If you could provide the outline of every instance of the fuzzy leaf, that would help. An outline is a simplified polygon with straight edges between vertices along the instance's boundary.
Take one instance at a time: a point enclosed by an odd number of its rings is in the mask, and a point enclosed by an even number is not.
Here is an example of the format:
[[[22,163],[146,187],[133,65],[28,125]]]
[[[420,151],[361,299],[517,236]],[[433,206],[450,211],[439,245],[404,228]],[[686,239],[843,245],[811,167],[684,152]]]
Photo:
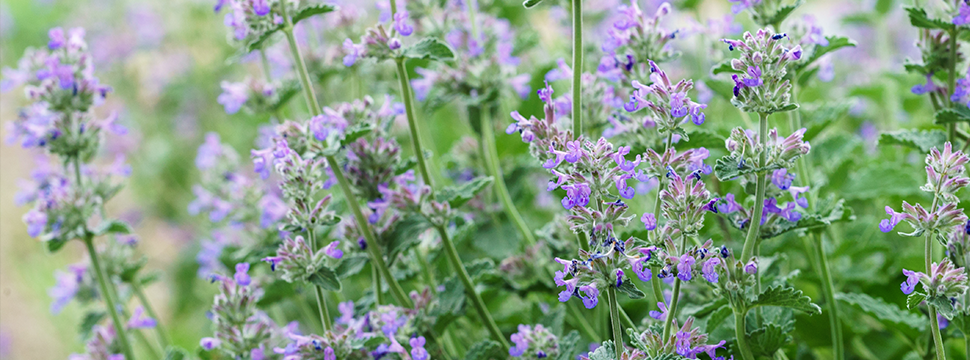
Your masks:
[[[803,107],[804,121],[807,129],[802,139],[807,142],[814,140],[817,135],[848,113],[851,105],[847,102],[827,102],[818,106],[811,110],[806,110]]]
[[[439,292],[439,305],[438,310],[442,314],[454,314],[458,315],[462,314],[462,308],[466,299],[464,287],[458,278],[453,276],[445,280],[442,284],[444,287],[444,291]]]
[[[581,337],[577,331],[573,330],[559,341],[559,345],[560,355],[554,360],[574,360],[579,353],[583,352],[583,344]]]
[[[944,296],[938,295],[939,296],[928,297],[926,300],[927,304],[934,306],[939,313],[948,319],[951,319],[959,313],[954,307],[950,299]]]
[[[431,227],[431,224],[422,216],[415,214],[408,214],[403,217],[393,225],[393,228],[387,233],[381,234],[388,253],[388,259],[392,260],[396,259],[398,254],[405,252],[413,246],[420,242],[419,235]]]
[[[403,51],[402,55],[405,57],[415,59],[427,59],[439,61],[446,61],[454,59],[454,52],[448,45],[435,38],[425,38],[415,44],[410,46]]]
[[[615,360],[615,350],[614,343],[609,340],[602,342],[602,345],[593,352],[588,355],[589,360]]]
[[[784,307],[808,313],[809,315],[821,314],[821,308],[817,305],[812,303],[810,298],[804,295],[802,291],[789,287],[784,287],[779,285],[771,287],[763,291],[751,305],[752,307],[763,306],[771,306]]]
[[[733,69],[731,62],[731,58],[726,60],[722,61],[715,65],[711,69],[711,73],[714,75],[718,75],[723,73],[736,74],[740,74],[743,72],[738,70]]]
[[[844,205],[845,199],[840,199],[829,206],[823,207],[818,205],[819,212],[811,214],[804,215],[796,222],[786,222],[770,227],[763,227],[759,235],[761,239],[767,239],[776,237],[788,232],[796,230],[823,231],[822,230],[833,223],[854,221],[855,219],[852,209]]]
[[[351,255],[345,255],[341,260],[339,265],[334,270],[338,278],[343,279],[354,275],[360,272],[368,262],[370,258],[365,254],[355,254]]]
[[[489,339],[486,339],[474,344],[467,352],[464,358],[466,360],[486,360],[496,358],[501,358],[501,347],[499,343]]]
[[[440,190],[436,196],[436,200],[439,202],[448,202],[453,209],[457,209],[475,196],[478,192],[482,191],[485,187],[492,183],[493,179],[491,176],[485,177],[480,176],[470,181],[457,186],[449,186]]]
[[[915,308],[926,299],[926,294],[919,292],[912,292],[907,298],[907,309],[911,310]]]
[[[292,15],[292,22],[295,26],[299,22],[303,20],[311,17],[315,15],[336,11],[337,7],[331,4],[319,3],[315,4],[311,4],[304,6]]]
[[[712,332],[728,318],[733,314],[733,310],[728,305],[724,305],[712,313],[707,322],[705,329],[708,333]]]
[[[276,90],[277,94],[277,98],[275,102],[268,104],[268,110],[272,112],[280,110],[290,100],[302,91],[302,87],[298,80],[287,80]]]
[[[566,315],[566,309],[564,304],[558,304],[542,316],[538,322],[548,329],[554,334],[561,337],[562,336],[563,326]]]
[[[942,130],[924,130],[905,129],[881,133],[879,144],[891,144],[907,146],[918,150],[923,153],[928,153],[933,147],[942,147],[946,140],[947,136]]]
[[[330,291],[338,292],[342,289],[341,283],[336,274],[333,270],[327,267],[323,266],[316,272],[309,277],[308,281],[313,284],[321,287],[322,289]]]
[[[526,0],[523,2],[523,6],[526,8],[532,8],[536,6],[542,2],[544,0]]]
[[[67,240],[62,238],[55,238],[45,241],[45,242],[50,253],[55,253],[61,249],[67,242]]]
[[[915,27],[929,29],[948,29],[953,25],[946,21],[938,19],[931,19],[923,8],[919,7],[904,7],[904,8],[908,14],[911,24]]]
[[[617,290],[627,295],[631,299],[641,299],[645,297],[645,294],[640,290],[635,285],[630,279],[627,279],[622,282],[621,286],[617,288]]]
[[[131,227],[126,223],[120,220],[109,220],[103,222],[93,229],[95,236],[99,236],[107,234],[130,234],[132,231]]]
[[[774,25],[776,29],[790,14],[802,4],[803,0],[799,0],[794,3],[780,8],[773,14],[769,16],[762,19],[755,19],[758,24],[763,26]]]
[[[958,104],[956,107],[944,109],[935,113],[935,124],[947,124],[963,122],[970,122],[970,109],[963,105]]]
[[[736,157],[731,155],[727,155],[715,161],[714,172],[717,178],[721,181],[728,181],[743,175],[759,172],[763,172],[772,171],[781,168],[779,165],[774,165],[762,168],[756,168],[752,166],[747,162],[742,166],[738,167],[742,162]]]
[[[493,259],[487,258],[483,258],[481,259],[477,259],[467,265],[466,269],[469,275],[473,281],[478,281],[482,277],[493,272],[495,268],[495,263]]]
[[[728,303],[727,298],[720,297],[706,303],[697,305],[691,304],[684,304],[680,311],[685,316],[697,318],[702,318],[716,311]]]
[[[752,332],[748,333],[749,345],[755,356],[771,357],[780,348],[790,341],[790,337],[786,331],[781,327],[777,325],[769,323],[763,327]]]
[[[836,299],[859,308],[871,316],[885,323],[890,327],[897,325],[904,325],[916,330],[923,331],[927,325],[927,320],[926,318],[900,308],[897,305],[888,303],[880,298],[875,298],[863,293],[837,293]]]

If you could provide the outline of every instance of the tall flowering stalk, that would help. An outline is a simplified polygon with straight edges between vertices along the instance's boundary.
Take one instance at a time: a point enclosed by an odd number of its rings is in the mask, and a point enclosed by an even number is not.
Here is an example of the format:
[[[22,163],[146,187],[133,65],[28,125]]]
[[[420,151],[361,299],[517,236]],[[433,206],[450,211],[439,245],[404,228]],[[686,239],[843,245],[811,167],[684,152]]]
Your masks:
[[[937,359],[946,359],[938,317],[939,313],[949,319],[953,316],[953,305],[950,299],[962,296],[967,290],[967,277],[963,268],[956,269],[947,258],[938,263],[932,263],[932,246],[934,238],[945,239],[950,233],[964,231],[968,220],[962,209],[958,209],[959,200],[955,194],[970,183],[970,178],[964,176],[966,163],[970,162],[970,158],[961,151],[954,151],[951,144],[946,142],[942,151],[934,147],[925,159],[928,182],[919,189],[933,194],[933,200],[928,210],[919,204],[911,204],[904,201],[901,212],[897,212],[887,205],[886,212],[890,217],[881,221],[878,226],[882,232],[891,232],[900,222],[905,221],[913,228],[913,232],[899,235],[915,237],[925,236],[924,253],[925,273],[903,270],[907,278],[901,286],[901,290],[910,297],[909,304],[920,303],[912,299],[926,299],[931,324],[930,328],[936,348]],[[914,292],[916,283],[923,283],[923,292]]]

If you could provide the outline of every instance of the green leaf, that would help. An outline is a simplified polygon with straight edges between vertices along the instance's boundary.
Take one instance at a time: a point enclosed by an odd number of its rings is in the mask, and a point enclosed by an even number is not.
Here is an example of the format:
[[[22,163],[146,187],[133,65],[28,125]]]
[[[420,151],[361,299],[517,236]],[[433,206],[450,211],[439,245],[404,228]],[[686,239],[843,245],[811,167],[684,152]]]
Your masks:
[[[887,303],[882,298],[875,298],[863,293],[837,293],[836,299],[859,308],[869,315],[887,324],[888,327],[893,327],[897,325],[904,325],[916,330],[923,331],[926,327],[928,322],[926,317],[917,315],[901,308],[894,304]]]
[[[577,331],[573,330],[564,337],[560,339],[559,346],[560,353],[555,360],[574,360],[576,356],[585,350],[583,345],[585,345]]]
[[[338,278],[343,279],[354,275],[358,273],[362,270],[369,260],[369,258],[366,254],[358,253],[359,254],[346,255],[342,258],[339,265],[334,270]]]
[[[645,297],[645,295],[642,291],[638,289],[634,283],[628,278],[622,282],[620,287],[617,288],[617,290],[627,295],[631,299],[641,299]]]
[[[614,343],[609,340],[602,342],[602,345],[589,355],[589,360],[619,360],[615,358],[615,350]]]
[[[490,258],[484,258],[480,259],[477,259],[470,263],[466,266],[466,270],[473,281],[478,281],[482,277],[493,272],[495,268],[495,262]]]
[[[773,306],[789,308],[807,313],[811,315],[817,314],[821,314],[821,308],[817,305],[812,303],[810,297],[803,295],[802,291],[789,287],[780,285],[771,287],[763,291],[751,305],[752,307],[763,306]]]
[[[292,15],[292,22],[295,26],[299,22],[303,20],[311,17],[315,15],[336,11],[337,7],[331,4],[319,3],[314,4],[309,4],[299,9],[296,13]]]
[[[401,254],[420,242],[419,235],[428,229],[432,226],[423,216],[416,214],[408,214],[395,223],[388,233],[381,234],[383,243],[387,245],[388,259],[396,259],[398,254]]]
[[[772,171],[781,168],[779,165],[773,165],[768,167],[756,168],[750,165],[747,161],[741,167],[741,160],[732,155],[726,155],[716,161],[714,168],[715,174],[720,181],[728,181],[744,175],[759,172],[763,172]]]
[[[189,359],[189,355],[187,351],[179,347],[175,346],[168,346],[165,351],[164,360],[182,360]]]
[[[938,19],[931,19],[923,8],[919,7],[904,7],[904,8],[908,14],[911,24],[915,27],[929,29],[948,29],[953,25],[946,21]]]
[[[709,333],[713,332],[717,327],[724,323],[724,321],[732,315],[733,315],[733,311],[730,306],[724,305],[711,314],[707,321],[706,325],[705,330]]]
[[[738,74],[744,73],[741,71],[733,69],[731,63],[731,59],[726,59],[714,65],[711,69],[711,74],[718,75],[723,73]]]
[[[130,234],[132,231],[131,227],[126,223],[120,220],[109,220],[101,223],[96,227],[92,230],[95,236],[99,236],[107,234]]]
[[[769,112],[771,114],[781,112],[793,111],[799,108],[799,104],[788,104],[780,108],[773,109],[773,110]]]
[[[296,288],[294,284],[285,281],[281,279],[278,279],[268,284],[262,285],[265,294],[257,301],[257,305],[262,308],[265,308],[283,300],[297,295]]]
[[[808,142],[813,140],[825,129],[848,113],[851,105],[847,102],[828,102],[828,101],[807,110],[804,106],[801,113],[804,114],[804,123],[807,129],[803,137],[804,141]]]
[[[562,304],[558,304],[551,309],[540,318],[538,322],[548,329],[554,334],[558,336],[562,336],[563,326],[566,315],[566,307]]]
[[[542,2],[544,0],[526,0],[523,2],[523,6],[526,8],[532,8],[536,6]]]
[[[682,140],[676,144],[680,148],[698,148],[702,147],[707,148],[722,148],[725,144],[725,137],[713,131],[706,129],[698,129],[693,131],[688,132],[689,137],[689,141]]]
[[[847,37],[830,35],[826,37],[828,44],[824,46],[819,45],[815,45],[814,50],[808,58],[801,62],[795,64],[795,72],[801,73],[803,69],[808,67],[823,56],[839,49],[846,47],[854,47],[858,44],[856,42]]]
[[[325,266],[321,266],[319,270],[310,276],[308,280],[311,283],[320,287],[325,290],[338,292],[342,289],[341,283],[336,274],[333,270]]]
[[[107,313],[103,311],[93,311],[86,313],[79,326],[79,333],[82,339],[87,339],[91,334],[94,326],[101,322],[107,315]]]
[[[907,298],[907,309],[911,310],[919,306],[919,304],[923,302],[926,298],[926,294],[919,292],[912,292]]]
[[[769,226],[763,227],[759,235],[761,239],[767,239],[776,237],[791,231],[798,230],[820,231],[833,223],[840,222],[849,222],[855,219],[852,209],[844,205],[845,199],[839,199],[838,201],[830,202],[832,205],[823,207],[818,205],[819,212],[805,215],[796,222],[788,222],[778,223],[773,226]]]
[[[879,145],[886,144],[901,145],[916,149],[923,153],[928,153],[933,147],[941,147],[946,142],[947,136],[942,130],[924,130],[905,129],[881,133],[879,140]]]
[[[928,297],[926,300],[927,304],[934,306],[939,313],[948,319],[952,319],[954,316],[958,315],[958,311],[954,308],[952,303],[950,299],[945,296],[937,295],[938,296]]]
[[[455,275],[445,280],[442,284],[444,291],[439,292],[439,298],[438,305],[439,314],[462,314],[462,308],[466,299],[464,287],[460,281]]]
[[[682,310],[680,310],[682,315],[697,318],[702,318],[714,312],[728,303],[727,299],[723,297],[719,297],[711,301],[701,304],[696,305],[692,304],[683,304]]]
[[[405,57],[415,59],[427,59],[439,61],[446,61],[454,59],[454,52],[448,45],[435,38],[429,38],[431,37],[423,39],[417,43],[405,49],[402,54]]]
[[[796,9],[802,4],[803,0],[799,0],[794,3],[780,8],[773,14],[759,21],[756,19],[759,25],[765,26],[770,25],[775,25],[777,29],[777,27]]]
[[[763,327],[747,334],[749,339],[748,342],[751,349],[755,356],[762,356],[771,358],[773,354],[779,350],[783,346],[790,341],[790,336],[782,327],[775,324],[768,323]]]
[[[489,339],[485,339],[474,344],[466,353],[464,360],[487,360],[495,358],[502,358],[501,349],[501,345],[495,341]]]
[[[481,191],[487,186],[492,183],[493,179],[491,176],[486,177],[480,176],[468,182],[455,186],[449,186],[440,190],[436,196],[436,201],[444,203],[448,202],[452,208],[456,209],[463,205]]]
[[[55,253],[61,249],[67,242],[67,240],[62,238],[53,238],[46,241],[45,242],[50,253]]]
[[[970,122],[970,109],[963,105],[958,104],[953,108],[949,108],[938,111],[935,115],[935,124],[947,124],[963,122]]]
[[[280,110],[290,100],[302,91],[302,86],[299,81],[290,79],[282,83],[282,84],[276,91],[278,95],[275,102],[268,104],[268,110],[272,112]]]

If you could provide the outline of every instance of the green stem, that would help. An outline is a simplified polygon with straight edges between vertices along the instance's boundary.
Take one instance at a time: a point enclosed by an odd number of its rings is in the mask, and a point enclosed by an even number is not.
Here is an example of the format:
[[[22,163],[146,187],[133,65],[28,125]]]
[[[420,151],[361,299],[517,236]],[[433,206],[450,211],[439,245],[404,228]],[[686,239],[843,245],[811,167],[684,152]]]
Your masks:
[[[304,97],[313,115],[317,115],[321,114],[321,108],[316,98],[307,69],[305,61],[301,54],[298,44],[293,33],[293,25],[292,20],[287,13],[287,8],[281,1],[281,11],[285,24],[282,30],[285,34],[299,74],[302,86],[304,90]]]
[[[472,281],[458,254],[457,250],[454,244],[451,240],[444,226],[438,225],[436,228],[442,240],[447,255],[453,267],[464,287],[468,301],[472,303],[479,316],[494,340],[500,343],[507,354],[509,346],[502,333],[498,327],[480,295],[475,288],[475,284]]]
[[[766,174],[759,172],[755,174],[757,177],[755,202],[751,218],[749,221],[749,230],[747,234],[739,261],[746,262],[750,260],[753,255],[760,233],[760,220],[763,213],[765,192],[766,188]],[[767,122],[768,114],[764,113],[760,113],[759,126],[759,140],[761,145],[761,149],[758,166],[765,166],[767,152],[766,148],[767,136]]]
[[[125,329],[125,323],[121,321],[116,304],[116,300],[112,297],[106,274],[101,266],[96,250],[93,244],[93,234],[87,233],[83,240],[86,246],[98,283],[101,292],[108,312],[112,320],[116,333],[118,342],[119,342],[126,359],[135,359]]]
[[[532,233],[519,212],[513,201],[505,183],[503,173],[498,165],[499,158],[495,141],[494,131],[491,116],[486,115],[482,116],[481,108],[477,106],[468,106],[469,121],[472,123],[480,123],[482,130],[482,142],[485,150],[483,156],[487,168],[490,174],[494,179],[494,188],[507,213],[522,236],[528,246],[534,246],[536,241]]]
[[[682,283],[681,279],[678,276],[675,280],[670,304],[667,313],[663,330],[663,339],[668,339],[672,331],[672,323],[676,316],[678,308],[680,290]],[[687,240],[688,236],[682,234],[680,248],[679,252],[682,253],[686,252]]]
[[[751,351],[747,341],[747,336],[745,326],[745,318],[746,310],[742,309],[734,309],[735,321],[735,325],[736,345],[741,354],[741,358],[744,360],[756,360]]]
[[[169,337],[163,326],[160,318],[153,308],[147,296],[146,296],[140,283],[135,279],[130,284],[134,293],[141,303],[147,314],[151,317],[156,320],[156,325],[155,330],[157,333],[162,348],[167,348],[171,342]]]
[[[930,323],[930,328],[935,346],[937,360],[946,360],[945,349],[939,327],[937,316],[937,311],[934,305],[928,304],[929,315],[931,324]],[[926,274],[932,274],[932,266],[931,262],[932,258],[932,252],[933,232],[927,232],[925,239],[924,254],[925,260]],[[934,209],[936,201],[934,201]]]
[[[573,41],[573,59],[572,68],[573,72],[572,91],[573,98],[572,107],[573,134],[575,139],[579,139],[582,134],[583,125],[582,122],[582,93],[583,53],[583,29],[582,6],[582,0],[572,0]]]
[[[423,180],[432,190],[432,198],[434,191],[433,179],[430,177],[419,136],[418,125],[414,113],[414,108],[409,79],[405,64],[405,58],[398,58],[395,60],[397,71],[397,76],[399,81],[402,100],[405,106],[406,112],[414,154],[417,159],[419,169]]]
[[[619,306],[616,295],[616,291],[614,286],[608,286],[608,297],[610,314],[612,330],[613,340],[615,351],[615,359],[622,359],[623,348],[622,328],[620,324]]]
[[[322,326],[325,331],[331,331],[333,326],[329,313],[326,298],[321,287],[315,284],[307,282],[307,285],[313,286],[317,302],[319,317],[320,317]],[[310,249],[313,253],[316,253],[318,248],[316,242],[313,230],[308,228],[307,233]]]
[[[839,306],[834,296],[835,292],[828,262],[827,255],[824,250],[822,237],[816,234],[812,243],[815,251],[822,284],[823,295],[827,304],[826,306],[830,320],[830,330],[832,338],[834,355],[836,360],[840,360],[844,359],[844,345],[841,325],[840,323]]]
[[[373,287],[374,287],[375,299],[376,305],[381,305],[386,303],[382,291],[380,275],[379,271],[376,266],[372,265],[371,267]]]

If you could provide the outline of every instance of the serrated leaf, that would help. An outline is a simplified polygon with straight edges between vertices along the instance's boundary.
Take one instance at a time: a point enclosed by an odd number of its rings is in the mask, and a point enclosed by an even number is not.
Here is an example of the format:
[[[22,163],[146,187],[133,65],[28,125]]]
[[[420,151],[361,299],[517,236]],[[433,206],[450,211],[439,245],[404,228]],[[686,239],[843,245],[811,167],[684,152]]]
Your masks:
[[[318,270],[309,277],[308,281],[313,284],[318,286],[325,290],[338,292],[342,289],[341,283],[336,274],[333,270],[322,265]]]
[[[486,177],[482,176],[457,186],[449,186],[442,189],[436,194],[436,201],[443,203],[448,202],[452,208],[458,208],[473,198],[477,193],[481,191],[487,186],[492,183],[493,179],[491,176]]]
[[[756,356],[772,357],[775,352],[790,341],[790,337],[786,331],[780,326],[769,323],[763,327],[747,334],[749,339],[748,342],[752,352]]]
[[[837,293],[836,299],[859,308],[869,315],[885,323],[890,327],[897,325],[904,325],[916,330],[923,331],[926,327],[928,322],[926,318],[900,308],[894,304],[887,303],[882,298],[875,298],[863,293]]]
[[[718,75],[723,73],[740,74],[744,72],[733,69],[731,63],[731,59],[727,59],[716,64],[711,68],[711,73],[714,75]]]
[[[712,332],[719,326],[728,318],[733,315],[733,311],[730,306],[724,305],[713,312],[707,321],[705,329],[708,333]]]
[[[108,220],[101,223],[96,227],[92,231],[94,232],[95,236],[99,236],[107,234],[130,234],[132,231],[131,227],[125,222],[118,220]]]
[[[947,124],[963,122],[970,122],[970,109],[963,105],[957,104],[956,107],[952,108],[943,109],[935,113],[935,124]]]
[[[454,51],[446,44],[435,38],[425,38],[417,43],[408,47],[402,52],[402,56],[414,59],[427,59],[439,61],[446,61],[454,59]]]
[[[493,272],[495,268],[495,263],[493,259],[488,258],[484,258],[480,259],[477,259],[465,266],[469,275],[473,281],[477,281],[481,277]]]
[[[912,292],[907,298],[907,309],[911,310],[917,308],[926,298],[926,294],[919,292]]]
[[[381,235],[384,244],[387,244],[388,259],[393,260],[397,258],[397,255],[406,251],[420,242],[419,235],[428,229],[432,226],[423,216],[416,214],[407,214],[395,223],[390,231]]]
[[[175,346],[168,346],[165,351],[164,360],[182,360],[189,359],[189,355],[187,351],[179,347]]]
[[[532,8],[536,6],[542,2],[544,0],[526,0],[523,2],[523,6],[526,8]]]
[[[802,4],[803,0],[799,0],[794,3],[780,8],[773,14],[762,19],[755,19],[758,24],[764,26],[773,25],[777,28],[790,14]]]
[[[711,301],[701,304],[693,305],[695,304],[684,304],[680,311],[685,316],[697,318],[702,318],[714,312],[728,303],[727,299],[723,297],[719,297]]]
[[[366,254],[358,253],[360,254],[345,255],[341,260],[339,265],[334,270],[338,278],[343,279],[354,275],[358,273],[362,270],[369,260],[369,258]]]
[[[292,15],[292,22],[295,26],[299,22],[303,20],[311,17],[315,15],[331,12],[336,10],[338,8],[332,4],[320,3],[312,4],[301,7],[296,13]]]
[[[759,172],[765,172],[782,168],[778,165],[774,165],[761,168],[752,167],[746,160],[743,165],[739,158],[732,155],[726,155],[716,161],[714,168],[715,176],[721,181],[728,181],[743,175]]]
[[[555,360],[574,360],[578,354],[584,351],[583,343],[579,334],[575,329],[559,340],[559,348],[560,352],[558,356]]]
[[[950,299],[946,297],[941,295],[926,298],[927,304],[934,306],[939,313],[948,319],[951,319],[959,313],[953,306],[953,304]]]
[[[614,358],[616,357],[614,343],[609,340],[602,342],[602,345],[593,352],[588,355],[589,360],[618,360]]]
[[[277,90],[276,88],[277,96],[275,102],[268,104],[268,110],[272,112],[280,110],[290,100],[302,91],[302,85],[296,80],[287,80]]]
[[[801,111],[804,116],[804,121],[807,130],[803,136],[803,140],[807,142],[814,140],[817,135],[848,113],[851,105],[847,102],[839,102],[833,103],[829,102],[825,102],[811,110],[806,110],[805,108]]]
[[[924,153],[928,153],[933,147],[942,147],[948,136],[941,130],[922,130],[904,129],[889,132],[885,132],[880,135],[879,142],[880,145],[886,144],[901,145],[916,149]]]
[[[763,291],[751,305],[751,307],[764,306],[772,306],[789,308],[807,313],[811,315],[817,314],[821,314],[821,308],[817,305],[811,302],[811,298],[803,294],[803,292],[792,287],[778,286],[774,286]]]
[[[635,285],[630,279],[627,279],[622,282],[620,287],[617,288],[618,291],[623,293],[627,295],[631,299],[641,299],[645,297],[645,294],[640,290]]]
[[[501,358],[501,348],[500,344],[490,339],[486,339],[475,343],[466,353],[464,360],[486,360],[496,358]]]
[[[938,19],[933,19],[929,17],[924,9],[920,7],[903,7],[908,14],[911,23],[914,27],[929,29],[948,29],[953,25],[946,21]]]

